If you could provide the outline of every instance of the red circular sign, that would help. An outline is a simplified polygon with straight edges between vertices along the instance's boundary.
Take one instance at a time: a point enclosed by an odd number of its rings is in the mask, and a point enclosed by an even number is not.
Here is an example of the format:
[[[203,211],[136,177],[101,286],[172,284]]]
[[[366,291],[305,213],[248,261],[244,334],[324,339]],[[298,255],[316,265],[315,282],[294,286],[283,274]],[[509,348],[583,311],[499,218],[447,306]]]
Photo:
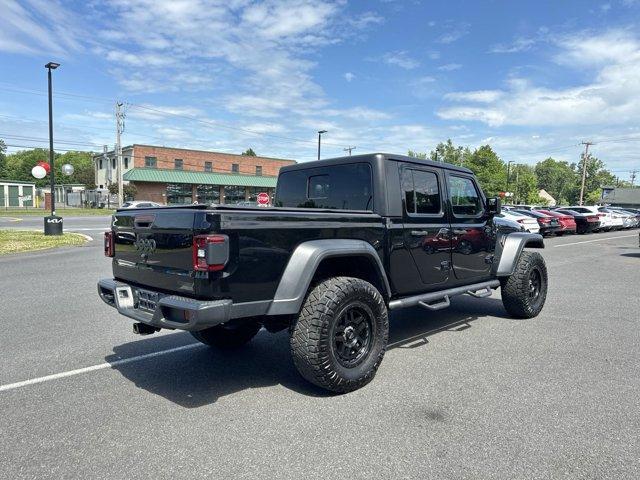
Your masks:
[[[257,197],[257,201],[259,205],[267,205],[270,203],[270,199],[268,194],[264,192],[260,193],[259,193]]]

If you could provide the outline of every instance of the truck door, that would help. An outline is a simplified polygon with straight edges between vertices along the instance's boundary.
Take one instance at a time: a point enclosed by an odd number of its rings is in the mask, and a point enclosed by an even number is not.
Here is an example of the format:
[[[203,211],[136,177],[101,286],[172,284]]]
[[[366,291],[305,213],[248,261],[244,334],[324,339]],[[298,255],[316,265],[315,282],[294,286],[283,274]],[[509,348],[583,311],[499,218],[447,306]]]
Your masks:
[[[401,166],[401,182],[403,198],[403,229],[405,246],[408,248],[420,274],[422,284],[435,286],[445,283],[448,279],[451,266],[451,250],[450,227],[444,203],[443,185],[444,179],[440,170],[414,165],[406,164]]]
[[[495,237],[490,216],[487,214],[484,195],[472,176],[460,173],[446,172],[447,188],[451,213],[451,241],[453,268],[456,279],[480,278],[489,276],[495,248]]]

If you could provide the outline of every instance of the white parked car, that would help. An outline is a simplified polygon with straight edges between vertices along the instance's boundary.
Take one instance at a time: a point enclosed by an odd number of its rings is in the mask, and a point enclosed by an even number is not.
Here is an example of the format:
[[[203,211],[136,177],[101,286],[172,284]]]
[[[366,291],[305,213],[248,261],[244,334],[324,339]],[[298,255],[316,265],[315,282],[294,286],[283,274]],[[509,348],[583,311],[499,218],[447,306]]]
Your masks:
[[[570,206],[565,208],[581,213],[589,215],[589,214],[598,216],[600,223],[600,227],[596,230],[607,231],[612,229],[617,226],[619,227],[618,221],[613,219],[611,212],[605,212],[599,211],[600,207],[596,206],[584,206]]]
[[[123,203],[121,208],[124,209],[145,208],[158,207],[163,206],[160,204],[155,202],[149,201],[128,201]]]
[[[598,210],[601,213],[605,213],[612,224],[611,229],[618,230],[616,229],[621,229],[625,227],[624,223],[625,215],[617,211],[610,209],[606,207],[599,207]]]
[[[634,228],[639,226],[638,217],[632,212],[622,208],[618,207],[606,207],[610,210],[616,213],[622,217],[623,223],[623,228]]]
[[[522,225],[527,232],[534,233],[539,233],[540,230],[538,222],[535,218],[530,217],[514,211],[501,211],[503,212],[497,216],[514,221]]]

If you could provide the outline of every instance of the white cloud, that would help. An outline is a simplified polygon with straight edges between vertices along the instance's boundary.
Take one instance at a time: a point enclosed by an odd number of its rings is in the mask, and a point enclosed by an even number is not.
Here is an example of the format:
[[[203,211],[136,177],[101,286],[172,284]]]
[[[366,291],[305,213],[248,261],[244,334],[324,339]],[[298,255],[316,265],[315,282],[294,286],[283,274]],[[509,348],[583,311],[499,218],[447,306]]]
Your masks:
[[[470,28],[470,24],[463,22],[461,23],[449,23],[447,26],[447,31],[439,37],[436,41],[442,44],[450,44],[456,41],[465,36],[469,33]]]
[[[188,106],[162,106],[146,103],[137,105],[133,105],[127,108],[127,117],[132,118],[148,120],[157,120],[177,116],[200,117],[204,114],[200,109]]]
[[[349,18],[349,25],[357,29],[362,29],[370,27],[373,25],[379,24],[384,22],[384,18],[374,12],[365,12],[357,17]]]
[[[350,72],[346,72],[344,75],[345,80],[348,82],[350,82],[356,78],[356,75]]]
[[[38,54],[47,53],[56,55],[64,58],[68,53],[80,50],[81,46],[79,39],[83,33],[80,25],[73,22],[74,16],[56,0],[27,0],[20,2],[13,0],[4,0],[2,6],[2,28],[0,28],[0,51],[23,54]]]
[[[452,120],[479,121],[492,126],[508,125],[553,127],[587,125],[625,125],[638,122],[640,118],[640,40],[629,32],[622,30],[613,30],[597,35],[587,32],[556,39],[555,44],[561,50],[554,59],[567,68],[576,67],[592,78],[573,87],[554,88],[538,86],[524,78],[509,78],[505,90],[486,92],[457,92],[446,96],[446,100],[493,103],[481,108],[471,105],[464,105],[439,109],[438,114],[441,118]],[[585,66],[592,69],[584,70]]]
[[[389,65],[399,67],[404,69],[409,70],[417,68],[421,63],[408,55],[406,51],[395,51],[393,52],[387,52],[382,56],[382,60]]]
[[[453,71],[462,68],[462,65],[457,63],[447,63],[449,64],[445,64],[438,67],[438,70],[443,71]]]
[[[455,92],[449,93],[445,95],[445,99],[455,101],[466,101],[484,103],[490,103],[495,101],[500,98],[503,94],[503,92],[496,90],[479,90],[477,91],[459,92]]]
[[[493,45],[489,50],[489,53],[501,54],[506,53],[517,53],[527,51],[531,49],[539,43],[551,40],[549,30],[548,28],[543,26],[539,28],[532,36],[522,36],[518,37],[509,43],[501,43]]]
[[[516,39],[510,44],[497,44],[491,47],[489,51],[491,53],[515,53],[529,50],[531,48],[536,44],[536,40],[532,38],[527,38],[521,37]]]

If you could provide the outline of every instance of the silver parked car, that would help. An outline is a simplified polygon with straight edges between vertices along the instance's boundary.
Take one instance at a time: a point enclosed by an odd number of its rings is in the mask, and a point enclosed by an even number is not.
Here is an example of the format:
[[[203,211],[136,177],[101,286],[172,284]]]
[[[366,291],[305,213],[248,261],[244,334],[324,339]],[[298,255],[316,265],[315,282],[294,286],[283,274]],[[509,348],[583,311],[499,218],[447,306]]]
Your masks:
[[[121,208],[123,209],[146,208],[158,207],[163,206],[160,204],[155,202],[149,201],[128,201],[123,203]]]

